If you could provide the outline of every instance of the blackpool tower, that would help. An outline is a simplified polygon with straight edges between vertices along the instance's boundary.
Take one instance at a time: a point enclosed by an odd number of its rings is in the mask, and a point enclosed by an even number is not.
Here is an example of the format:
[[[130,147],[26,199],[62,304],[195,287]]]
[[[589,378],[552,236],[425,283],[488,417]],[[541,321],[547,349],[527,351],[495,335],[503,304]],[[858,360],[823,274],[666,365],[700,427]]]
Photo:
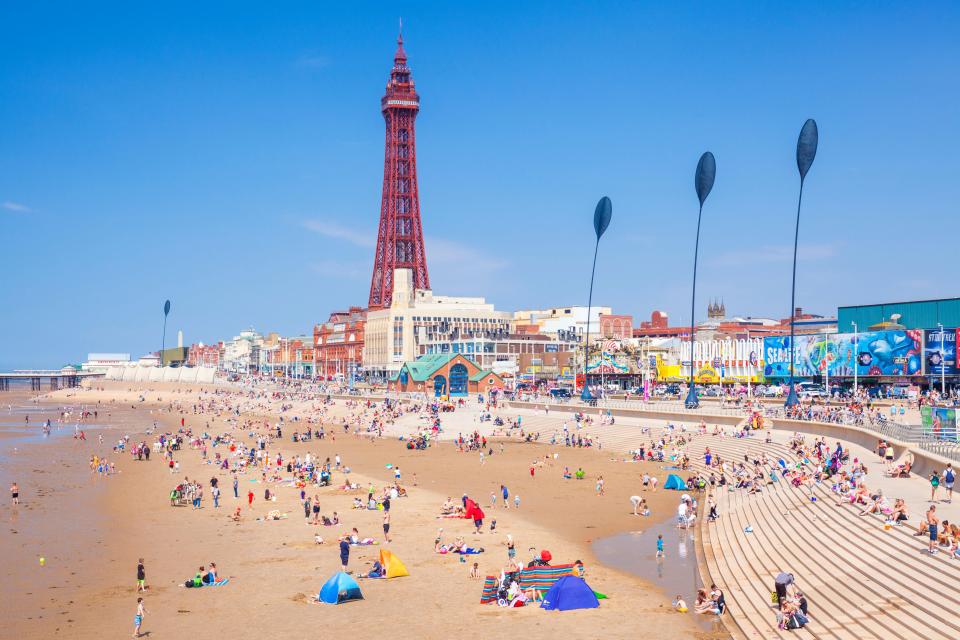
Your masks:
[[[402,36],[398,38],[393,67],[380,105],[386,126],[385,154],[381,209],[368,306],[370,310],[391,306],[394,269],[406,268],[412,270],[414,289],[430,289],[429,278],[426,262],[419,203],[416,164],[415,119],[419,110],[419,101],[403,47]]]

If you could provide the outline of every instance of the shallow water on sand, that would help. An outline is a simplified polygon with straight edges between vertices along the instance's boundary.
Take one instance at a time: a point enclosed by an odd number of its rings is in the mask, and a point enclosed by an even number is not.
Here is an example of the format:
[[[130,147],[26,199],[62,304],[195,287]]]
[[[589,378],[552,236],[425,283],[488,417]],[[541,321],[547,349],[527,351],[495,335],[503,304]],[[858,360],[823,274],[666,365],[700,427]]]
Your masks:
[[[650,522],[651,526],[642,530],[627,532],[596,540],[592,546],[594,554],[604,564],[636,575],[661,588],[664,592],[665,606],[669,606],[674,596],[681,594],[692,611],[700,581],[695,550],[695,540],[696,530],[682,530],[677,528],[673,520],[655,523],[644,517],[643,522]],[[722,628],[719,619],[713,615],[699,615],[691,613],[699,626],[705,630],[712,631]],[[657,535],[663,535],[665,557],[656,558]]]

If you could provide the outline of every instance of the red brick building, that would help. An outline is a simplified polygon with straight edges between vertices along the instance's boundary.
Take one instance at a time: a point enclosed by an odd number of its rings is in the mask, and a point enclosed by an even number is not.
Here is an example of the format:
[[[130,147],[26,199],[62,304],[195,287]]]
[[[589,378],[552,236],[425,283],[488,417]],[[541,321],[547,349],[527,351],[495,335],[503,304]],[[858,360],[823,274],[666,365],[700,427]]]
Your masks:
[[[317,376],[327,380],[360,370],[363,358],[364,334],[367,309],[354,306],[345,311],[338,311],[331,313],[327,322],[314,326],[314,340]]]
[[[187,365],[197,367],[199,366],[219,368],[222,359],[223,343],[222,342],[212,345],[205,345],[202,343],[197,343],[193,344],[188,348]]]
[[[632,337],[633,326],[633,320],[632,315],[599,314],[599,326],[600,334],[603,338],[628,339]]]

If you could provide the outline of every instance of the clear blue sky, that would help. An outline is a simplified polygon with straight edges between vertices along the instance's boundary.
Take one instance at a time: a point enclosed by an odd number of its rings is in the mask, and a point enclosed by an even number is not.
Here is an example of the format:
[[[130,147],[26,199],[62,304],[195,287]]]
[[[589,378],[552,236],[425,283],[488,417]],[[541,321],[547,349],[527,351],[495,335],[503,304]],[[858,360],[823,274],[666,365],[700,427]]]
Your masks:
[[[689,322],[689,287],[696,208],[692,171],[704,149],[717,156],[718,180],[704,212],[698,316],[711,296],[724,297],[728,313],[785,317],[789,307],[790,253],[798,182],[794,154],[797,133],[808,116],[820,123],[820,149],[805,190],[797,304],[828,315],[837,305],[957,295],[957,182],[960,139],[960,9],[956,3],[691,3],[499,2],[476,3],[6,2],[0,22],[0,331],[0,369],[81,361],[89,350],[145,351],[159,348],[163,299],[173,300],[167,343],[183,328],[187,342],[228,338],[244,327],[304,333],[334,309],[366,302],[382,176],[383,124],[378,105],[391,65],[399,15],[422,105],[417,124],[421,203],[433,289],[444,294],[483,295],[505,309],[585,303],[592,246],[591,212],[601,194],[612,197],[615,217],[601,248],[594,301],[645,319],[655,307],[670,312],[673,323]]]

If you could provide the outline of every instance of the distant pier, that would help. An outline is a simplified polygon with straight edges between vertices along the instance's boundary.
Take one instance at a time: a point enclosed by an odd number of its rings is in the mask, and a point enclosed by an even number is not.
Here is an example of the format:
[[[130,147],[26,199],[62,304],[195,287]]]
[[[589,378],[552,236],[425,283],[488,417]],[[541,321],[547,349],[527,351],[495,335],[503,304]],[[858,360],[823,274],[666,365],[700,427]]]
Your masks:
[[[8,373],[0,373],[0,392],[11,390],[11,381],[24,380],[29,380],[31,391],[43,391],[45,381],[50,391],[54,391],[63,388],[78,387],[83,379],[103,377],[103,373],[83,371],[57,370],[17,370]]]

